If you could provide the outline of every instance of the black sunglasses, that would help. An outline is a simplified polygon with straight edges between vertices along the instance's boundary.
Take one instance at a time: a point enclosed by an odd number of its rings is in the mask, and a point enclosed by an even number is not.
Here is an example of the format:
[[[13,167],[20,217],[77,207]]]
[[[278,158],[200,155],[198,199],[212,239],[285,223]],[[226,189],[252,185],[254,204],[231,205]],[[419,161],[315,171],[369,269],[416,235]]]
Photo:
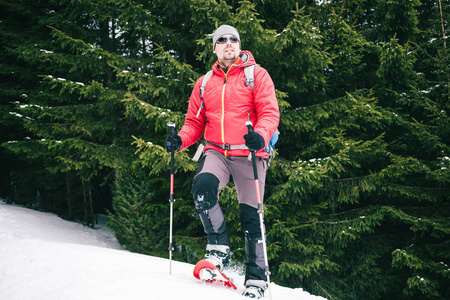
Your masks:
[[[217,43],[219,44],[223,44],[227,42],[228,40],[229,39],[231,43],[235,43],[239,41],[239,39],[235,36],[232,36],[228,37],[222,37],[218,38]]]

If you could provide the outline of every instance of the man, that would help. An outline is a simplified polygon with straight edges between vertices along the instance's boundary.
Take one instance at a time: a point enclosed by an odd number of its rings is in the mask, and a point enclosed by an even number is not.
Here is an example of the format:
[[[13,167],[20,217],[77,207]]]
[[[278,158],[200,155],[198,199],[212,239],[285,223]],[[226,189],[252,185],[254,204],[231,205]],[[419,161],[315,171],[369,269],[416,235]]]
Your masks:
[[[165,146],[168,152],[180,151],[195,143],[204,135],[205,141],[204,155],[200,162],[194,178],[192,190],[196,209],[201,219],[208,241],[206,259],[222,270],[231,260],[230,243],[223,214],[218,201],[221,190],[232,178],[236,187],[239,202],[241,227],[245,235],[246,257],[246,271],[244,295],[253,298],[262,298],[267,287],[264,256],[260,224],[252,163],[249,157],[250,150],[256,151],[256,159],[261,197],[263,199],[268,153],[263,150],[276,130],[279,122],[279,110],[273,82],[266,70],[256,65],[254,71],[254,85],[253,89],[246,81],[244,67],[256,64],[250,51],[242,51],[239,33],[233,26],[222,25],[213,34],[213,52],[217,57],[217,62],[212,66],[213,72],[206,85],[202,101],[200,92],[203,76],[197,81],[190,98],[188,110],[184,124],[178,135],[167,137]],[[254,126],[254,132],[248,133],[245,121],[250,119]]]

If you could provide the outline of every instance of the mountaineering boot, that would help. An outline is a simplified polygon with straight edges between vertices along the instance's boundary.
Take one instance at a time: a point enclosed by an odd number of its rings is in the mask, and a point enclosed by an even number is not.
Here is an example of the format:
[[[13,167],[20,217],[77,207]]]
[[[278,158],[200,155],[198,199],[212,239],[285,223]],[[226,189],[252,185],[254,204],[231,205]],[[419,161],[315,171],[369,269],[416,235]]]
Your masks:
[[[243,294],[242,295],[249,298],[259,299],[264,297],[264,289],[260,287],[254,286],[247,286],[243,292]]]
[[[206,249],[210,252],[204,256],[204,259],[215,265],[221,272],[225,266],[229,264],[231,257],[232,254],[229,247],[225,245],[212,245],[208,244]]]

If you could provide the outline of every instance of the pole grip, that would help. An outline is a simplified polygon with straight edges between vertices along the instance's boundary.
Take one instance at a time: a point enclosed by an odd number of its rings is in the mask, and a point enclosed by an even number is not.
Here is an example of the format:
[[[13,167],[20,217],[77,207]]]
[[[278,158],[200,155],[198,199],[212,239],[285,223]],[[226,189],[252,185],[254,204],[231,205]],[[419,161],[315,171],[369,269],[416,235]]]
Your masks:
[[[251,133],[253,130],[252,122],[250,120],[246,120],[248,121],[245,121],[245,125],[246,125],[248,129],[248,133]]]
[[[256,163],[255,151],[250,150],[252,161],[254,176],[255,180],[258,180],[258,175]],[[246,125],[248,129],[248,133],[250,134],[253,130],[252,122],[250,120],[246,120],[248,121],[245,121],[245,125]]]
[[[169,197],[170,202],[174,202],[174,194],[173,190],[174,182],[174,167],[175,161],[174,154],[172,151],[171,155],[170,170],[171,178],[171,182],[170,199]],[[167,125],[168,126],[170,130],[170,134],[173,136],[176,135],[176,124],[173,122],[168,122]]]
[[[176,135],[176,124],[173,122],[167,122],[167,125],[170,129],[170,134],[173,135],[171,136]]]

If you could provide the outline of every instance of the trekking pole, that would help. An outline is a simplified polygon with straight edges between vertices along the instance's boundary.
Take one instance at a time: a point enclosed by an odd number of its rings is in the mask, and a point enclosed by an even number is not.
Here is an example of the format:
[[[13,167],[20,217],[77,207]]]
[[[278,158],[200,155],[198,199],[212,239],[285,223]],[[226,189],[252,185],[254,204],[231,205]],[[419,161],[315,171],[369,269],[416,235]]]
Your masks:
[[[172,242],[173,220],[173,211],[174,193],[174,167],[175,161],[174,156],[174,152],[171,152],[170,175],[170,195],[169,199],[170,205],[170,223],[169,244],[169,275],[171,275],[172,269],[172,253],[173,249]],[[176,124],[173,122],[168,122],[167,125],[169,126],[171,136],[176,135]]]
[[[269,299],[272,300],[272,295],[270,285],[270,274],[268,261],[267,250],[263,217],[264,212],[263,211],[263,205],[261,200],[259,184],[258,177],[258,173],[256,164],[255,151],[250,150],[251,154],[255,183],[256,193],[258,205],[258,211],[260,222],[260,226],[262,238],[265,266],[265,272],[267,279],[269,295]],[[249,135],[253,130],[252,123],[249,119],[245,123],[248,129]]]

